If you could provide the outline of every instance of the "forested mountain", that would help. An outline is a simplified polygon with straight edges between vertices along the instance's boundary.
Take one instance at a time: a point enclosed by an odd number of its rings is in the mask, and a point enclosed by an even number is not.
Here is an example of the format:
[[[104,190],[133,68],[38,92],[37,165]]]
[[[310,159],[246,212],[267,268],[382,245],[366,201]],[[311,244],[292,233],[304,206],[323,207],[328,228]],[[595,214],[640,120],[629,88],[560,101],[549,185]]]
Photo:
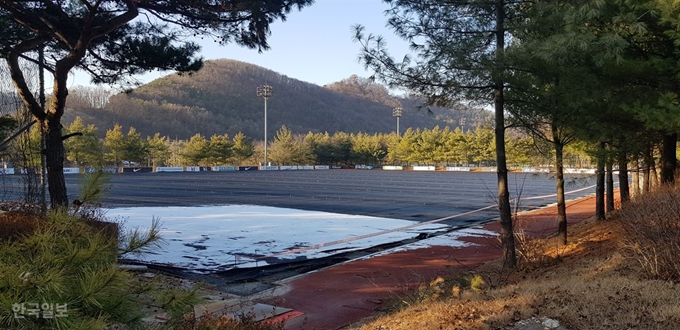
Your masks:
[[[489,121],[490,113],[484,110],[461,107],[455,110],[440,108],[431,108],[431,113],[424,109],[418,109],[419,101],[411,98],[398,98],[390,95],[383,86],[355,76],[323,87],[294,79],[255,65],[232,60],[207,60],[202,70],[190,75],[171,74],[128,92],[111,96],[107,104],[87,106],[78,93],[72,93],[69,105],[74,111],[67,111],[71,120],[77,116],[103,129],[109,128],[118,123],[125,127],[133,126],[143,135],[153,135],[156,131],[173,138],[186,139],[198,132],[206,136],[228,133],[232,136],[240,131],[249,137],[257,139],[263,135],[264,100],[256,94],[256,87],[266,84],[272,86],[272,96],[267,100],[268,135],[272,136],[284,125],[294,133],[343,131],[349,133],[363,132],[370,133],[396,131],[396,121],[392,114],[393,108],[400,105],[404,108],[399,127],[403,133],[409,127],[431,128],[437,125],[455,128],[460,122],[460,118],[465,117],[466,129]]]

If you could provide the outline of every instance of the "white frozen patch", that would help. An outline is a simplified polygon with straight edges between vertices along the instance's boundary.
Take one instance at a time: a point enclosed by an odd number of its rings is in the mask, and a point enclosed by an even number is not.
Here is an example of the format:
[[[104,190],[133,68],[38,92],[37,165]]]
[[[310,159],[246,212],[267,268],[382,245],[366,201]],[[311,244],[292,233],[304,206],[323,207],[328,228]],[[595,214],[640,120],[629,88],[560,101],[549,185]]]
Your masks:
[[[125,256],[139,261],[170,265],[201,271],[225,270],[234,267],[242,268],[267,265],[267,260],[311,259],[415,237],[420,233],[444,230],[448,226],[441,224],[427,224],[399,231],[389,231],[418,223],[411,221],[364,216],[249,205],[228,205],[224,206],[189,207],[140,207],[107,209],[107,218],[123,220],[125,229],[149,229],[153,217],[161,221],[160,235],[166,243],[160,251],[137,256]]]
[[[400,247],[405,250],[409,250],[414,249],[435,246],[442,246],[461,247],[473,245],[474,244],[461,241],[460,238],[465,237],[493,237],[497,236],[497,233],[480,228],[466,228],[423,240]]]
[[[498,233],[484,229],[480,227],[471,227],[454,231],[444,234],[421,240],[405,245],[400,246],[393,249],[372,255],[373,256],[382,255],[399,251],[405,251],[437,246],[460,247],[471,246],[476,244],[462,241],[459,238],[466,237],[485,237],[494,238],[498,236]]]

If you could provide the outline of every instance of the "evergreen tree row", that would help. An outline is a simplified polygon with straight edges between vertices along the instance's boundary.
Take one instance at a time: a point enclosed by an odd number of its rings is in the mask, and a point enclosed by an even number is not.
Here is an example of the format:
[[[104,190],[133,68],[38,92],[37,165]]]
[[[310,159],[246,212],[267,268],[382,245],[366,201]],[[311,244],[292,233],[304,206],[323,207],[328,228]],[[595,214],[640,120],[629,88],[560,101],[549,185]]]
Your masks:
[[[495,146],[492,127],[481,126],[464,132],[459,128],[452,130],[436,126],[431,129],[407,129],[402,135],[378,133],[371,134],[337,132],[333,134],[322,133],[295,134],[283,125],[268,146],[268,161],[275,165],[308,165],[313,164],[336,165],[425,165],[448,166],[494,166]],[[262,164],[264,160],[263,141],[254,141],[241,133],[231,137],[227,134],[206,137],[199,133],[186,140],[171,139],[158,133],[145,138],[133,127],[128,128],[126,133],[119,123],[107,130],[103,139],[97,137],[97,128],[94,124],[86,125],[78,116],[65,130],[69,133],[83,133],[65,140],[67,159],[71,166],[93,167],[137,165],[146,166],[195,166],[244,165]],[[524,134],[518,133],[508,138],[508,162],[513,167],[527,167],[550,166],[552,157],[547,146],[536,148],[544,143]],[[576,144],[566,151],[567,165],[574,167],[584,167],[590,165],[590,158],[587,152]],[[31,132],[31,148],[37,151],[40,145],[38,130],[34,128]]]

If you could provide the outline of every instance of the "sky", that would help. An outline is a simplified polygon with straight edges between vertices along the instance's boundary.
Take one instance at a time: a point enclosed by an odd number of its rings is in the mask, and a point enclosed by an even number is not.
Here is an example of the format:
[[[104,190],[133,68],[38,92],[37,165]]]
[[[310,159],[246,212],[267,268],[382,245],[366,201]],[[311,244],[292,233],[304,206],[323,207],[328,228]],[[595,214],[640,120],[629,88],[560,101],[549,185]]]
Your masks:
[[[355,74],[361,77],[367,77],[371,75],[358,60],[360,45],[353,41],[353,25],[360,24],[366,27],[365,32],[383,36],[391,53],[398,58],[408,53],[408,44],[386,27],[387,19],[383,12],[390,7],[381,0],[316,0],[314,4],[299,11],[295,9],[288,16],[286,22],[276,21],[271,26],[271,34],[268,41],[271,49],[262,53],[232,44],[221,46],[212,41],[204,40],[198,41],[202,48],[201,55],[205,60],[226,58],[247,62],[272,70],[292,78],[322,86],[326,84],[336,82]],[[137,76],[144,84],[171,72],[165,72]],[[89,85],[89,79],[85,74],[75,74],[72,85]]]

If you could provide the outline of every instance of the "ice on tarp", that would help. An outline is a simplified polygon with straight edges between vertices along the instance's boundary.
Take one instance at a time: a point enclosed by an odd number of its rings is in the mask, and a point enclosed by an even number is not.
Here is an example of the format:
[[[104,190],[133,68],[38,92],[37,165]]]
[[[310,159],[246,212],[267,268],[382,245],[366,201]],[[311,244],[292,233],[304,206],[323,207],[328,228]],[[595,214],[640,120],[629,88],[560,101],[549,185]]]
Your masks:
[[[440,235],[401,246],[391,250],[388,253],[411,250],[436,246],[463,247],[473,245],[473,244],[460,239],[466,237],[486,237],[494,240],[498,237],[498,233],[478,227],[470,227],[453,231]]]
[[[115,208],[106,210],[108,219],[122,222],[124,229],[149,229],[153,218],[159,219],[161,224],[160,234],[165,243],[161,249],[150,253],[125,257],[142,262],[168,265],[200,271],[210,271],[261,266],[274,262],[319,258],[339,253],[412,238],[420,234],[444,230],[448,226],[441,224],[425,224],[398,231],[392,230],[418,224],[413,221],[365,216],[250,205],[227,205],[221,206],[187,207],[149,207]]]

